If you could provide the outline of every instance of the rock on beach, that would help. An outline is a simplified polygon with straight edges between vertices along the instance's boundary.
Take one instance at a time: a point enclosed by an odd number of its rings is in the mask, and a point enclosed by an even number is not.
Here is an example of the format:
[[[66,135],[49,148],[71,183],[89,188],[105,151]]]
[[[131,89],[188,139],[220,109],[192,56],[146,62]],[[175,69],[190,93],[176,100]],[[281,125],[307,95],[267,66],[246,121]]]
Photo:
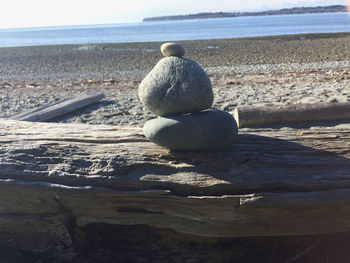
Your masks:
[[[149,121],[144,125],[143,131],[146,137],[155,144],[174,150],[185,150],[212,149],[221,148],[227,146],[233,142],[237,136],[238,132],[236,121],[230,114],[223,111],[210,109],[212,110],[208,110],[199,112],[180,115],[156,118]]]
[[[214,99],[211,81],[203,69],[194,61],[188,58],[176,57],[165,57],[159,61],[149,74],[144,79],[140,84],[138,94],[142,104],[154,114],[160,116],[172,115],[198,111],[211,108]]]
[[[184,55],[185,54],[185,50],[183,46],[179,44],[175,43],[165,43],[161,45],[161,52],[165,57],[174,56],[180,57]]]

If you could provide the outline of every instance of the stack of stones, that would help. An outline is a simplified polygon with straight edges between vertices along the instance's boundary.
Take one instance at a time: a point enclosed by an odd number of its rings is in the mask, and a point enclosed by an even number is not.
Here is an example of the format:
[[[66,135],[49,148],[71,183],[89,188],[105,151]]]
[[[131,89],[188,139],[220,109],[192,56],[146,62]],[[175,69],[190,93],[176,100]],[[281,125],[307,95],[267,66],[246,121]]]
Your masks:
[[[158,145],[174,150],[189,150],[222,148],[232,143],[237,136],[238,130],[235,119],[229,114],[223,111],[211,109],[214,100],[213,91],[210,79],[204,71],[195,61],[183,57],[185,50],[181,45],[174,43],[166,43],[161,46],[161,51],[164,56],[156,65],[140,84],[138,93],[143,106],[159,117],[146,122],[143,129],[145,136],[151,141]]]

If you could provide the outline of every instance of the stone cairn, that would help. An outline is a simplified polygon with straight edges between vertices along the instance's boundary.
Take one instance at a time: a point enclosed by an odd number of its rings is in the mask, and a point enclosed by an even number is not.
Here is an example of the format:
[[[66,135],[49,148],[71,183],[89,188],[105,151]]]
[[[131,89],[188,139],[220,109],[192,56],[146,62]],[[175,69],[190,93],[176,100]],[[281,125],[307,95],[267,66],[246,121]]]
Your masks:
[[[143,132],[148,139],[154,143],[163,147],[174,150],[193,150],[222,148],[232,143],[237,136],[238,130],[235,119],[228,113],[219,110],[211,109],[214,100],[213,91],[210,79],[205,72],[195,61],[183,57],[185,50],[181,45],[174,43],[166,43],[161,46],[161,51],[164,56],[156,65],[140,84],[138,92],[139,97],[144,107],[160,117],[147,121],[143,128]]]

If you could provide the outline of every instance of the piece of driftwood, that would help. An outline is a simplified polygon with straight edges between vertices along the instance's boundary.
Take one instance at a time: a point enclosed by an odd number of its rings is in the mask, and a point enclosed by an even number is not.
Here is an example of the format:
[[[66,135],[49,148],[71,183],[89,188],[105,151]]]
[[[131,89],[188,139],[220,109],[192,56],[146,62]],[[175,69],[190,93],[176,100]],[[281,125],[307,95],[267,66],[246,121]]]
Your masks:
[[[350,103],[317,103],[315,104],[303,104],[275,106],[246,106],[238,107],[234,110],[233,114],[240,128],[256,126],[262,126],[270,124],[277,124],[299,122],[314,122],[344,120],[350,120]]]
[[[216,151],[184,152],[170,152],[147,141],[139,128],[121,128],[110,126],[98,126],[78,124],[36,123],[0,119],[0,243],[9,243],[28,249],[45,249],[62,246],[71,246],[75,241],[72,225],[79,229],[96,224],[123,225],[145,225],[160,229],[170,229],[180,233],[217,238],[224,237],[292,236],[350,231],[350,128],[346,126],[335,128],[291,129],[242,129],[236,142],[227,148]]]
[[[103,93],[98,92],[98,93],[87,94],[57,102],[30,110],[14,115],[7,117],[11,119],[23,121],[40,122],[48,121],[66,114],[72,112],[95,103],[104,97]]]

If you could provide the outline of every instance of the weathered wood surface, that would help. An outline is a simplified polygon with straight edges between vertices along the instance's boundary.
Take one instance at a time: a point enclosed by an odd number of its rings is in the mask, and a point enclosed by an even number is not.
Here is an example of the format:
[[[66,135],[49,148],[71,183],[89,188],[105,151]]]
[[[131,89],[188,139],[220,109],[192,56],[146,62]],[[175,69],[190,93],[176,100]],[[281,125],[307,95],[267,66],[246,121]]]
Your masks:
[[[64,243],[68,246],[72,241],[66,223],[73,221],[79,227],[97,223],[132,225],[142,224],[158,228],[164,228],[195,235],[217,237],[278,236],[316,234],[350,231],[350,126],[327,127],[308,129],[241,129],[237,142],[226,149],[218,151],[186,152],[169,152],[147,141],[142,134],[140,128],[124,128],[75,124],[33,123],[0,119],[0,242],[11,240],[25,247],[46,247]]]
[[[94,92],[96,93],[86,94],[73,98],[67,99],[37,108],[33,109],[14,115],[7,117],[10,119],[25,121],[42,122],[51,120],[58,117],[85,107],[95,103],[104,97],[104,94],[100,92]]]
[[[308,122],[346,120],[350,120],[350,102],[345,103],[325,103],[305,104],[301,104],[276,106],[246,106],[238,107],[234,110],[233,114],[240,128],[256,126],[262,126],[271,124],[275,124],[299,122]]]

